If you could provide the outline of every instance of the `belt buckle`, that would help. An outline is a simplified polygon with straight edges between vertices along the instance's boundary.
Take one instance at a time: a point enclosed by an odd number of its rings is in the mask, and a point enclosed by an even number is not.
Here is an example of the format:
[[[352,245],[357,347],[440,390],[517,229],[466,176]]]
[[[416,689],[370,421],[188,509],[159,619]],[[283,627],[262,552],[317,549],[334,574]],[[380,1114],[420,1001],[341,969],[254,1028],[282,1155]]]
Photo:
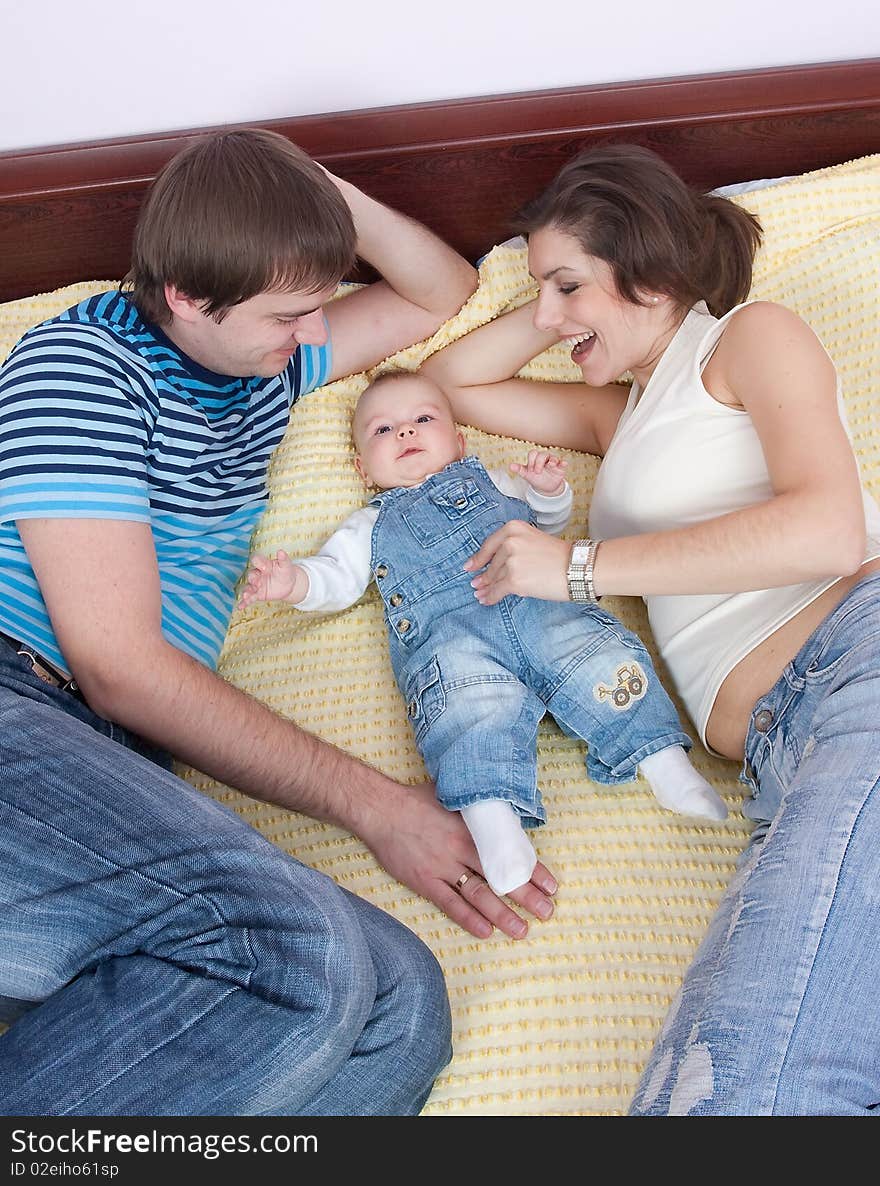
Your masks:
[[[54,687],[60,687],[60,681],[47,669],[42,665],[33,651],[29,649],[23,644],[19,644],[17,651],[18,655],[25,658],[29,661],[32,671],[39,678]]]
[[[65,681],[44,665],[34,651],[28,648],[24,644],[20,644],[17,653],[29,661],[34,674],[44,682],[63,691],[75,693],[78,689],[76,682],[72,679]]]

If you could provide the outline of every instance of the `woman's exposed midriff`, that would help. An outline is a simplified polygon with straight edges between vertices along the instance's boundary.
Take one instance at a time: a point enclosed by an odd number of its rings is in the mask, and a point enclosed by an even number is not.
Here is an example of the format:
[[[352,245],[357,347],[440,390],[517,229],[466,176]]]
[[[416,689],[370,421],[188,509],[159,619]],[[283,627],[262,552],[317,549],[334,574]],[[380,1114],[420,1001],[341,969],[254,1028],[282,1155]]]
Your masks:
[[[709,746],[716,752],[735,761],[742,759],[751,714],[757,701],[773,687],[786,667],[816,628],[840,602],[857,582],[872,573],[880,571],[880,557],[867,562],[854,574],[840,579],[741,660],[732,670],[721,685],[707,723],[706,736]]]

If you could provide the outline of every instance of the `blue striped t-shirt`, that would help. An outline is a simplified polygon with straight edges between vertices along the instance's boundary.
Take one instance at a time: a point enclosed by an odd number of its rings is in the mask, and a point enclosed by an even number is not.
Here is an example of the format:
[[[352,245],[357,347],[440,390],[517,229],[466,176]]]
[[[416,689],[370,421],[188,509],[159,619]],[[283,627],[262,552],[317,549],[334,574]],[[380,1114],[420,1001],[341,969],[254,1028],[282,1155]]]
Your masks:
[[[330,345],[300,347],[278,377],[245,379],[217,375],[184,356],[159,328],[144,321],[126,295],[114,290],[91,298],[27,332],[0,371],[0,631],[26,641],[61,670],[68,671],[16,525],[16,520],[45,517],[129,520],[151,524],[161,581],[163,633],[170,643],[213,668],[220,653],[233,604],[234,588],[246,562],[250,536],[265,506],[267,462],[288,426],[290,406],[303,394],[325,382],[330,372]]]

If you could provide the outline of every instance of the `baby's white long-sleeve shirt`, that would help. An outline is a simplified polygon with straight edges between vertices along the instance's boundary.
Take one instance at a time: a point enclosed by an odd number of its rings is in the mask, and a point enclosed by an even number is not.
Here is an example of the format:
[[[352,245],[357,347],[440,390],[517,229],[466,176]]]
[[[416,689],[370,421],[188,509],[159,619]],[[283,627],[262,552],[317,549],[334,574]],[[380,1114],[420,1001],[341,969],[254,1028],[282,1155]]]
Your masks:
[[[329,538],[314,556],[293,561],[306,572],[309,582],[308,591],[304,599],[295,605],[302,611],[336,612],[352,606],[364,593],[371,579],[370,563],[372,530],[378,517],[379,507],[367,506],[352,513]],[[536,490],[519,475],[513,475],[502,469],[486,470],[489,477],[503,494],[523,499],[534,511],[537,526],[550,534],[560,534],[569,522],[573,500],[572,492],[567,482],[561,492],[555,495],[546,495]]]

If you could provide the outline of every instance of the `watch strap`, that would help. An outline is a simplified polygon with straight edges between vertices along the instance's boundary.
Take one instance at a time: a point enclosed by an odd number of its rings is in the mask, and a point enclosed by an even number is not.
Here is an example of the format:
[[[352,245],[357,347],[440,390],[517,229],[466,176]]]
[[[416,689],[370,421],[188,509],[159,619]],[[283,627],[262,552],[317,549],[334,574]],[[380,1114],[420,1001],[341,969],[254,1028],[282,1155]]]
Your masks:
[[[572,602],[594,603],[598,601],[594,588],[593,580],[596,552],[601,541],[587,538],[577,540],[573,543],[567,572],[567,582],[569,597]]]

